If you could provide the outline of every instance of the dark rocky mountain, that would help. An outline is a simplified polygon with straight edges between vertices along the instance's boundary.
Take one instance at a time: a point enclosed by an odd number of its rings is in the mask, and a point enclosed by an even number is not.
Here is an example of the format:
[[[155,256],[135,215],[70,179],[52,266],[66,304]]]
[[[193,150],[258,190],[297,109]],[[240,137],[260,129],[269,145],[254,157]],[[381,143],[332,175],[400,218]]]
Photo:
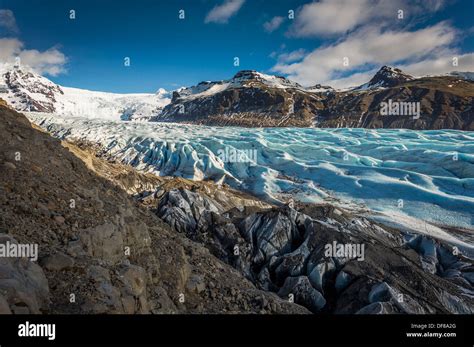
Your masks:
[[[298,84],[283,77],[266,75],[255,71],[244,70],[239,72],[230,80],[211,82],[203,82],[195,86],[177,91],[173,94],[172,100],[154,120],[161,121],[168,121],[189,122],[199,124],[236,125],[249,126],[309,126],[312,122],[313,114],[323,107],[323,94],[313,93],[307,90]]]
[[[388,66],[383,66],[374,76],[369,82],[358,87],[353,90],[364,90],[378,88],[382,88],[393,87],[405,82],[409,81],[414,79],[414,77],[404,73],[399,69]]]
[[[403,128],[423,130],[434,129],[447,129],[474,130],[474,82],[448,76],[439,76],[437,77],[427,77],[403,82],[394,87],[364,91],[352,91],[330,95],[326,101],[326,108],[318,114],[318,127],[353,127],[376,128]],[[420,102],[420,113],[419,118],[412,115],[381,115],[381,104],[390,102],[405,103]]]
[[[305,88],[284,78],[266,75],[253,71],[242,71],[228,81],[206,82],[194,87],[184,89],[174,94],[172,101],[154,120],[216,125],[261,126],[293,126],[389,128],[429,129],[451,129],[474,130],[474,82],[466,77],[465,73],[452,76],[425,77],[416,79],[395,68],[383,66],[368,83],[350,90],[340,91],[318,85],[310,88]],[[381,111],[381,104],[390,102],[401,103],[419,103],[420,110],[419,117],[408,112],[383,115]]]

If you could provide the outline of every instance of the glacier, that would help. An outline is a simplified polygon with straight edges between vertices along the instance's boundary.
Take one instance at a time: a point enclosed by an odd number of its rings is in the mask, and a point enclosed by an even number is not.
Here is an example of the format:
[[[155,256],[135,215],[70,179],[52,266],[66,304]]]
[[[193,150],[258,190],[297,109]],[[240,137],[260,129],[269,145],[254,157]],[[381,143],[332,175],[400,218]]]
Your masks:
[[[411,225],[414,229],[442,233],[438,226],[474,229],[474,134],[470,132],[449,130],[416,131],[401,129],[375,129],[265,128],[214,127],[169,123],[141,123],[81,117],[61,117],[53,114],[27,113],[29,119],[58,138],[70,140],[81,140],[99,144],[107,156],[142,171],[164,176],[178,176],[195,180],[213,180],[250,193],[274,203],[286,202],[292,199],[313,203],[329,202],[376,214],[382,220],[396,224]],[[249,160],[223,160],[217,153],[224,151],[256,151],[257,155]]]
[[[0,97],[6,101],[12,107],[21,112],[27,111],[50,110],[49,112],[60,114],[64,116],[83,117],[94,116],[92,117],[114,120],[124,120],[147,121],[159,114],[164,107],[171,102],[171,93],[161,88],[155,93],[144,93],[120,94],[88,90],[61,86],[36,73],[29,66],[13,66],[7,63],[0,63]]]

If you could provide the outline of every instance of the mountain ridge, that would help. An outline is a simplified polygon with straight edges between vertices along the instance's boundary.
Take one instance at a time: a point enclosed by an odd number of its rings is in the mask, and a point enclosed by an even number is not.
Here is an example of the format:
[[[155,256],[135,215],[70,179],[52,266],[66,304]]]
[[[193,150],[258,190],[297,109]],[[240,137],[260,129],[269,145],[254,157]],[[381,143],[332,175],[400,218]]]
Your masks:
[[[157,121],[226,126],[263,127],[325,127],[406,128],[418,130],[443,129],[474,130],[474,83],[470,72],[454,72],[450,74],[415,78],[394,67],[384,66],[366,83],[350,89],[340,90],[318,84],[307,88],[284,77],[264,74],[254,70],[240,70],[230,79],[218,81],[204,81],[193,86],[180,88],[171,92],[160,89],[154,94],[118,94],[86,91],[75,88],[62,87],[37,74],[17,68],[11,69],[1,75],[5,85],[0,81],[0,94],[15,110],[54,113],[61,113],[66,115],[121,120]],[[399,103],[419,103],[420,115],[414,118],[412,114],[381,115],[380,110],[382,103],[393,102]]]
[[[244,71],[243,75],[248,77],[243,82],[235,83],[236,78],[200,85],[199,91],[192,87],[187,88],[178,93],[174,93],[171,103],[165,106],[161,114],[153,118],[153,120],[224,126],[273,127],[326,127],[330,128],[349,127],[380,128],[405,128],[417,130],[442,129],[474,130],[474,84],[469,78],[469,73],[459,73],[454,75],[432,76],[415,78],[396,68],[383,66],[370,81],[360,86],[345,90],[336,90],[330,87],[318,85],[306,89],[298,84],[288,83],[286,79],[282,83],[276,77],[270,78],[255,71]],[[420,110],[419,115],[398,113],[383,115],[380,106],[389,102],[414,104]]]

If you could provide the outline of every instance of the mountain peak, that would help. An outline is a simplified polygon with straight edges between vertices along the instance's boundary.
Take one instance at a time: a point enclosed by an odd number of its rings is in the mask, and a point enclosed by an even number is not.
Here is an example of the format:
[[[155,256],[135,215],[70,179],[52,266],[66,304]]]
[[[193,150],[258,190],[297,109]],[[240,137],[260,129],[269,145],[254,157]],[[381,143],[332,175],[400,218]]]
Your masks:
[[[0,92],[7,102],[15,106],[16,110],[23,111],[50,112],[56,111],[54,106],[57,96],[63,94],[61,87],[44,77],[38,74],[31,68],[23,65],[3,64],[0,69]]]
[[[388,73],[403,73],[402,70],[399,69],[395,67],[387,65],[383,65],[379,70],[378,73],[383,73],[381,72]]]
[[[383,66],[374,76],[369,82],[369,86],[378,87],[392,87],[406,81],[412,80],[413,77],[405,73],[401,70],[397,68],[389,66]]]
[[[405,73],[401,70],[397,68],[390,66],[385,65],[380,68],[370,81],[352,90],[361,91],[369,89],[386,88],[393,87],[401,83],[415,79],[412,76]]]
[[[244,80],[252,79],[256,79],[259,77],[259,73],[255,70],[240,70],[242,71],[238,71],[234,76],[233,79],[246,79]]]
[[[29,74],[39,76],[30,66],[26,65],[22,65],[10,63],[2,63],[4,64],[0,64],[0,73],[3,74],[7,73],[14,74]]]
[[[301,85],[282,76],[264,74],[255,70],[242,70],[236,73],[231,81],[234,82],[239,82],[256,81],[261,82],[266,85],[270,87],[277,88],[302,88]]]

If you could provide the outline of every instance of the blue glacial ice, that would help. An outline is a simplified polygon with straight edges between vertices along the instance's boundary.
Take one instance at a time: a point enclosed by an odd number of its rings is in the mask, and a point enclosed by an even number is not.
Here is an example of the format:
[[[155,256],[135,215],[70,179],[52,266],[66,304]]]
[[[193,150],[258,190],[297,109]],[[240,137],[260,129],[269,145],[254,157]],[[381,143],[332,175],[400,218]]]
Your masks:
[[[329,201],[347,206],[358,206],[372,210],[392,219],[416,220],[442,226],[452,226],[474,229],[474,132],[444,130],[422,131],[384,129],[372,130],[360,129],[264,128],[213,127],[167,123],[140,123],[77,118],[65,118],[43,114],[28,114],[29,118],[59,138],[84,140],[100,143],[114,159],[131,165],[144,172],[151,172],[163,176],[173,175],[198,180],[211,179],[252,193],[269,201],[285,201],[291,198],[308,202]],[[220,156],[224,153],[241,153],[237,151],[257,153],[251,161]]]

